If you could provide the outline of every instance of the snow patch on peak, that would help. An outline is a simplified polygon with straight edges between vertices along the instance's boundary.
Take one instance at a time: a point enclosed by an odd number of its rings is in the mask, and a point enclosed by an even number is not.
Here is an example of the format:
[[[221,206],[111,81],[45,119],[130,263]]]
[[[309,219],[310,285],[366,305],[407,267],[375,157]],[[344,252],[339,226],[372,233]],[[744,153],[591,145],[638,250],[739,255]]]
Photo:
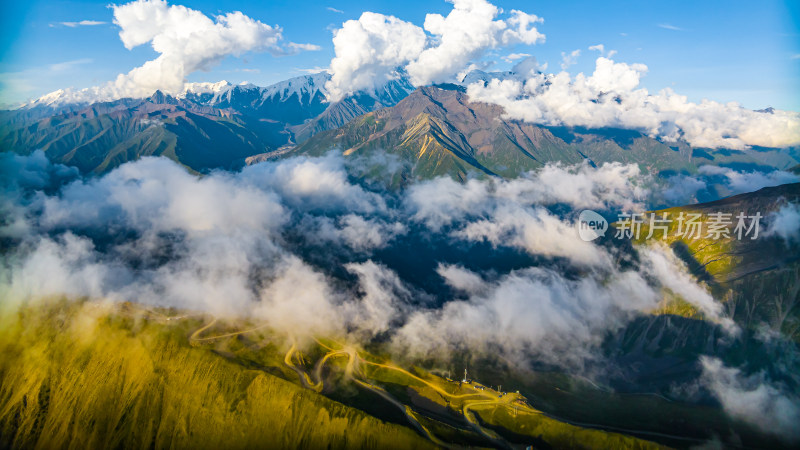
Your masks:
[[[305,94],[309,100],[315,98],[318,93],[327,98],[327,92],[325,89],[325,84],[330,78],[329,72],[319,72],[314,74],[295,77],[274,84],[262,89],[262,98],[264,100],[278,96],[279,100],[283,101],[295,95],[299,98],[302,104]]]
[[[88,88],[77,90],[70,88],[57,90],[20,105],[18,109],[30,109],[38,107],[57,107],[69,104],[78,104],[82,105],[105,101],[109,101],[113,99],[108,93],[98,88]]]

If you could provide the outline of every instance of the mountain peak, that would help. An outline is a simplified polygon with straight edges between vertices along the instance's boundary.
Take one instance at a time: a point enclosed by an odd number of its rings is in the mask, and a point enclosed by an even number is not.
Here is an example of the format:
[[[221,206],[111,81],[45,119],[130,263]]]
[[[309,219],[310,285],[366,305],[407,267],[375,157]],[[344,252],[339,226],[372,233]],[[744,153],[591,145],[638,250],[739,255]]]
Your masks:
[[[156,92],[147,99],[147,101],[156,104],[174,104],[172,105],[178,104],[178,100],[174,97],[170,95],[166,94],[160,90],[156,90]]]

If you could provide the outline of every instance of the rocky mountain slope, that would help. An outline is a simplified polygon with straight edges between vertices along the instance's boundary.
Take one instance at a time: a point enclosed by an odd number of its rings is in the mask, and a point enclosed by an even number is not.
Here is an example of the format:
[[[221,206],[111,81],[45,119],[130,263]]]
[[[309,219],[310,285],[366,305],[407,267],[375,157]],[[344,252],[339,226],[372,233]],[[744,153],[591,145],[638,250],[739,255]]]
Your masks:
[[[446,175],[461,179],[488,174],[511,177],[551,162],[574,163],[587,159],[595,165],[610,162],[636,163],[651,173],[695,172],[699,165],[710,164],[745,169],[782,169],[795,166],[800,158],[797,149],[772,149],[730,150],[694,149],[684,143],[664,143],[633,130],[607,129],[588,129],[577,127],[548,127],[504,119],[502,107],[481,103],[471,103],[462,86],[440,85],[420,88],[393,107],[374,111],[359,117],[340,128],[317,134],[292,150],[289,154],[321,155],[333,150],[354,158],[385,152],[396,156],[409,166],[405,177],[424,178]]]
[[[189,84],[185,92],[175,96],[157,92],[147,99],[123,99],[100,103],[70,102],[70,96],[54,93],[17,110],[0,112],[0,146],[5,150],[25,154],[41,148],[52,161],[78,167],[83,172],[105,172],[125,162],[152,155],[166,156],[197,172],[218,168],[228,169],[243,165],[246,157],[275,151],[284,146],[294,144],[295,128],[302,127],[302,136],[306,138],[319,131],[340,126],[353,117],[375,109],[394,105],[413,88],[404,80],[395,80],[375,91],[359,92],[334,104],[327,103],[324,85],[330,75],[322,73],[290,79],[264,88],[251,85],[231,85],[225,82]],[[319,116],[306,127],[304,123]]]

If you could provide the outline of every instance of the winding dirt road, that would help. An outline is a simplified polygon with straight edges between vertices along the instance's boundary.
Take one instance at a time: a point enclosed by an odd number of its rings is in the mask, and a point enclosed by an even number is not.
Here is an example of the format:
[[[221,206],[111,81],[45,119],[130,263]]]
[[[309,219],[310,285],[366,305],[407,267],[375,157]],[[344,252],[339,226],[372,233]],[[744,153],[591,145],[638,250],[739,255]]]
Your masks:
[[[439,439],[418,420],[412,408],[399,401],[381,387],[371,383],[361,366],[371,366],[396,371],[429,387],[445,398],[462,400],[462,414],[467,422],[480,434],[501,447],[507,447],[504,441],[493,432],[482,427],[476,418],[476,413],[470,410],[477,406],[497,406],[514,407],[518,410],[537,414],[541,413],[526,405],[512,404],[517,397],[512,394],[504,396],[483,391],[477,391],[472,393],[454,394],[449,392],[437,385],[395,365],[373,362],[362,358],[354,347],[342,346],[337,350],[316,339],[317,344],[328,351],[315,365],[311,375],[293,361],[298,357],[302,364],[302,355],[297,350],[296,340],[291,336],[291,345],[284,357],[284,363],[297,373],[303,386],[316,392],[322,392],[324,385],[322,372],[326,363],[334,358],[347,356],[348,360],[345,369],[345,377],[365,389],[372,391],[402,411],[411,425],[435,444],[442,447],[450,446]],[[214,319],[198,329],[189,337],[189,341],[193,344],[238,336],[265,328],[267,324],[245,330],[217,335],[200,337],[218,322]],[[466,387],[474,389],[470,384]]]

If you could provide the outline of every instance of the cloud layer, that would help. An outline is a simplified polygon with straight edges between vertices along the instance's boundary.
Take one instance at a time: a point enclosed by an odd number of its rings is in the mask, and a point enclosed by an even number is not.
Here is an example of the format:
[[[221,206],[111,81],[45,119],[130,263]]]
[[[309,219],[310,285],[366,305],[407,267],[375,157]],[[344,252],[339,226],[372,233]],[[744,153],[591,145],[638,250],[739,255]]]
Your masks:
[[[537,73],[520,79],[494,79],[487,83],[474,83],[469,85],[467,91],[472,101],[498,104],[504,107],[507,117],[545,125],[581,126],[595,128],[611,127],[641,130],[651,136],[670,142],[683,140],[697,147],[743,149],[750,146],[781,147],[800,145],[800,113],[774,110],[762,112],[748,110],[734,103],[723,104],[707,100],[697,104],[688,101],[686,97],[665,89],[654,95],[639,87],[640,79],[647,71],[647,67],[641,64],[618,63],[606,57],[597,58],[594,72],[589,77],[581,73],[573,77],[567,71],[556,74]],[[565,58],[564,69],[572,62],[571,58]]]
[[[226,317],[244,317],[304,342],[321,335],[361,344],[377,339],[398,358],[435,360],[447,364],[452,355],[492,355],[519,369],[544,366],[582,375],[608,363],[601,348],[606,338],[663,306],[664,298],[678,296],[701,311],[728,340],[740,335],[722,306],[667,248],[653,247],[633,249],[580,240],[574,221],[581,209],[607,210],[648,210],[656,184],[635,165],[609,164],[600,167],[551,165],[514,180],[490,179],[458,183],[448,178],[417,182],[395,193],[353,182],[341,157],[297,158],[251,165],[238,172],[213,172],[198,178],[165,158],[147,158],[123,165],[104,176],[81,178],[73,169],[50,164],[40,150],[30,156],[0,155],[1,218],[0,239],[11,247],[0,273],[0,313],[21,303],[51,297],[98,298],[174,307]],[[760,414],[785,426],[793,421],[796,403],[781,386],[744,377],[736,370],[705,363],[703,379],[697,381],[719,399],[730,416],[752,421]]]
[[[49,164],[40,151],[29,157],[10,156],[2,160],[7,180],[2,208],[7,218],[0,228],[2,237],[19,241],[17,262],[3,284],[9,298],[28,299],[61,294],[134,301],[208,311],[214,314],[261,317],[280,330],[297,333],[298,320],[307,334],[352,332],[361,337],[391,332],[398,348],[412,344],[414,351],[431,348],[412,338],[423,323],[442,333],[429,341],[434,347],[461,346],[482,350],[484,339],[466,340],[459,326],[494,330],[503,316],[536,318],[542,332],[523,339],[526,328],[519,321],[519,338],[484,336],[506,355],[524,353],[544,358],[566,345],[573,345],[581,360],[608,330],[623,325],[633,314],[655,308],[663,286],[672,289],[712,317],[720,318],[718,304],[676,264],[647,264],[636,270],[618,270],[612,250],[579,239],[572,217],[581,209],[644,209],[648,190],[641,186],[647,180],[634,165],[608,164],[599,168],[550,166],[516,180],[473,180],[461,185],[446,177],[418,183],[399,193],[371,190],[350,181],[341,157],[299,158],[250,166],[237,173],[216,172],[198,179],[167,159],[147,158],[123,165],[100,178],[77,179],[74,171]],[[542,260],[542,267],[484,272],[437,260],[424,260],[411,277],[400,278],[391,263],[397,242],[431,243],[453,249],[485,246]],[[469,297],[462,300],[417,284],[420,279],[432,277]],[[579,279],[566,278],[550,265],[583,274]],[[668,282],[678,278],[686,288],[682,292]],[[567,206],[567,214],[548,209],[557,205]],[[42,191],[49,185],[64,185],[56,191]],[[452,322],[448,310],[461,311]]]
[[[701,361],[703,371],[702,382],[720,402],[727,413],[733,417],[749,422],[763,431],[795,443],[800,441],[800,430],[796,427],[800,420],[800,400],[797,396],[786,392],[786,387],[779,383],[771,383],[763,372],[748,376],[738,369],[725,366],[720,359],[704,357]]]

